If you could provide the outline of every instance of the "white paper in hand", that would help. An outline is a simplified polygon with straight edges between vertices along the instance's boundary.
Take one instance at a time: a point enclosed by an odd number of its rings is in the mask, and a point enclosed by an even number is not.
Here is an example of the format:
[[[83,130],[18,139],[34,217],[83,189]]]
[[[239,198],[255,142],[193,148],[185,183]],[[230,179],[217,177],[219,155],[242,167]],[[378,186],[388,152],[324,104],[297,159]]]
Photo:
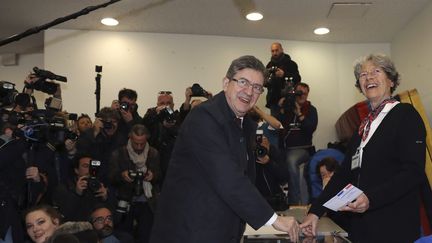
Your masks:
[[[322,205],[334,211],[337,211],[342,207],[346,205],[354,200],[360,195],[364,192],[359,189],[351,184],[348,184],[347,186],[324,204]]]

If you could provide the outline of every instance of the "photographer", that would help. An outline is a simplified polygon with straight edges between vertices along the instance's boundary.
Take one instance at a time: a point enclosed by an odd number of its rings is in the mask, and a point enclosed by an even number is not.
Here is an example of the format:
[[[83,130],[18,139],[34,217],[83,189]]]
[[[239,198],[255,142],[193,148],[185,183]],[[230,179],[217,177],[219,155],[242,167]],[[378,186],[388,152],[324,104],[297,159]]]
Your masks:
[[[203,97],[207,99],[211,99],[213,97],[212,93],[203,89],[198,83],[194,83],[191,87],[187,87],[185,93],[185,100],[183,104],[181,105],[180,110],[180,116],[182,122],[193,107],[192,106],[192,97]]]
[[[35,164],[30,165],[27,160],[28,150],[28,144],[22,139],[13,138],[7,144],[3,144],[0,149],[0,239],[12,238],[14,242],[24,242],[24,233],[20,219],[20,213],[26,208],[40,202],[40,199],[46,191],[47,183],[46,177],[39,171],[39,166]],[[2,135],[11,131],[7,126],[2,129]]]
[[[287,84],[287,81],[291,81],[295,85],[301,81],[301,77],[299,73],[297,64],[293,61],[289,55],[284,53],[281,43],[276,42],[271,45],[271,61],[267,64],[266,68],[270,75],[268,79],[264,85],[268,90],[266,98],[266,107],[270,109],[273,116],[277,116],[279,111],[278,104],[281,98],[284,96],[282,92]]]
[[[286,163],[288,167],[289,175],[289,193],[288,193],[290,205],[307,204],[308,202],[308,195],[305,177],[300,172],[300,166],[307,163],[310,157],[315,151],[312,141],[312,136],[318,124],[318,116],[316,108],[307,100],[309,92],[309,86],[305,83],[298,83],[295,88],[295,101],[291,108],[282,110],[281,119],[284,128],[280,138],[280,146],[285,149],[286,157]],[[300,180],[304,186],[305,187],[301,187]],[[285,98],[280,101],[283,103]]]
[[[54,205],[58,207],[60,211],[64,216],[66,221],[86,221],[91,212],[92,208],[99,203],[109,203],[113,204],[109,196],[108,190],[98,177],[98,170],[100,166],[100,161],[92,160],[92,157],[88,155],[77,155],[74,161],[73,171],[75,175],[73,179],[69,181],[66,185],[60,184],[55,190],[53,201]]]
[[[256,185],[261,194],[263,195],[275,211],[282,211],[288,209],[288,205],[287,203],[286,196],[281,187],[282,184],[286,183],[287,175],[287,171],[286,167],[282,164],[283,157],[279,150],[274,146],[270,144],[268,139],[263,135],[262,138],[257,140],[257,145],[256,152],[257,156],[256,173]]]
[[[90,154],[95,159],[101,161],[100,176],[103,183],[107,184],[108,164],[110,160],[112,151],[127,143],[127,135],[118,132],[118,125],[120,118],[118,111],[108,107],[103,107],[97,115],[94,122],[93,128],[86,131],[79,137],[76,145],[78,154]]]
[[[148,242],[153,221],[153,214],[150,205],[157,195],[155,188],[158,187],[157,182],[160,177],[159,160],[159,155],[157,150],[150,146],[147,141],[149,133],[145,126],[137,124],[133,126],[129,134],[129,139],[126,145],[113,152],[110,164],[110,171],[109,178],[114,188],[116,189],[118,202],[116,211],[120,214],[121,221],[118,227],[133,234],[137,242]],[[136,221],[136,226],[133,222]]]
[[[148,141],[151,146],[158,150],[160,155],[161,180],[162,182],[166,173],[171,155],[181,122],[182,115],[176,110],[174,110],[174,106],[172,93],[169,91],[159,91],[157,101],[157,107],[149,108],[143,119],[143,123],[150,133],[150,136]],[[187,101],[190,92],[187,88],[185,93]]]
[[[137,93],[135,90],[123,88],[123,89],[119,91],[118,96],[118,100],[114,100],[112,103],[111,108],[119,111],[121,118],[119,122],[118,127],[119,132],[127,135],[130,129],[133,125],[142,123],[142,118],[139,116],[138,111],[137,97],[138,97]]]

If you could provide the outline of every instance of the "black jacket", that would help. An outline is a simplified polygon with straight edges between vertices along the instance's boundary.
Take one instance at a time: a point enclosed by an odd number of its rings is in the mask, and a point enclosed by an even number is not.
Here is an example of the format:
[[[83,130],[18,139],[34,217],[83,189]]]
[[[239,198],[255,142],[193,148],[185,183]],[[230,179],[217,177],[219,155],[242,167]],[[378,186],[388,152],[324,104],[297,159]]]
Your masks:
[[[283,54],[280,58],[276,60],[272,59],[267,65],[266,68],[269,69],[274,66],[284,70],[285,75],[281,78],[278,78],[273,75],[271,79],[267,81],[265,85],[268,89],[266,99],[267,103],[266,106],[269,107],[272,105],[277,104],[279,100],[283,97],[282,90],[285,88],[286,84],[285,78],[291,78],[294,85],[301,82],[301,77],[299,73],[297,63],[292,60],[288,54]]]
[[[413,242],[420,237],[420,202],[419,198],[420,187],[424,180],[425,154],[426,149],[425,138],[426,134],[424,124],[419,114],[411,105],[402,103],[395,106],[386,116],[363,149],[361,169],[350,170],[352,157],[360,143],[360,136],[356,132],[349,145],[341,170],[334,175],[321,195],[312,205],[310,212],[320,216],[324,213],[325,209],[322,204],[332,197],[350,182],[362,190],[368,198],[370,203],[369,209],[364,213],[351,213],[351,229],[348,233],[353,242],[384,242],[399,243]]]
[[[251,147],[255,137],[256,124],[246,116],[243,122],[243,130],[235,123],[235,115],[228,106],[224,92],[221,92],[212,99],[193,109],[186,118],[180,130],[169,166],[167,176],[162,190],[152,234],[150,242],[155,243],[185,242],[192,243],[212,242],[217,243],[239,242],[244,231],[245,221],[255,229],[262,226],[270,219],[274,212],[258,191],[254,185],[255,173],[255,160]]]

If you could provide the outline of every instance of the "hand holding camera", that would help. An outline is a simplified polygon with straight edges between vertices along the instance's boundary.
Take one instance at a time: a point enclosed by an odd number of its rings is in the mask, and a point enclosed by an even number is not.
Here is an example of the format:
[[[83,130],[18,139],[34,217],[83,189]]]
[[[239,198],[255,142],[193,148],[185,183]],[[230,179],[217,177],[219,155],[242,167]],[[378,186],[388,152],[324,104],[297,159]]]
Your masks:
[[[94,137],[96,137],[104,127],[104,125],[101,118],[95,118],[93,125],[94,135]]]
[[[269,145],[268,139],[263,135],[263,130],[259,129],[256,132],[256,144],[255,153],[257,160],[257,162],[262,163],[268,163],[269,159],[268,157]]]
[[[257,136],[256,138],[257,146],[255,151],[256,155],[256,162],[262,164],[267,164],[270,160],[270,156],[269,158],[268,153],[270,148],[270,144],[267,138],[263,135],[263,131],[261,130],[257,130]]]
[[[86,190],[88,186],[88,176],[82,176],[80,177],[79,177],[76,183],[75,188],[75,192],[79,195],[83,195],[84,190]]]
[[[123,180],[129,183],[132,183],[133,181],[133,179],[129,177],[129,172],[130,171],[126,170],[121,173],[121,178],[122,176]]]
[[[39,172],[38,167],[32,166],[33,167],[28,167],[26,170],[26,179],[31,180],[35,182],[40,182],[41,178]]]

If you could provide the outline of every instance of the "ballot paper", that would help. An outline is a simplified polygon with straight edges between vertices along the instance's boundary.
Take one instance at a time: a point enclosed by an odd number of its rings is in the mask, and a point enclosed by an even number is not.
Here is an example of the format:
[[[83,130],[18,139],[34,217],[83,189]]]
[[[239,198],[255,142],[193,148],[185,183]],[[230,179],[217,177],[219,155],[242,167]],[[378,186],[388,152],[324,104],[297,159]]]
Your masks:
[[[322,205],[334,211],[337,211],[344,206],[353,201],[360,195],[363,193],[360,189],[356,187],[351,184],[348,184],[348,185],[333,197],[324,204]]]

